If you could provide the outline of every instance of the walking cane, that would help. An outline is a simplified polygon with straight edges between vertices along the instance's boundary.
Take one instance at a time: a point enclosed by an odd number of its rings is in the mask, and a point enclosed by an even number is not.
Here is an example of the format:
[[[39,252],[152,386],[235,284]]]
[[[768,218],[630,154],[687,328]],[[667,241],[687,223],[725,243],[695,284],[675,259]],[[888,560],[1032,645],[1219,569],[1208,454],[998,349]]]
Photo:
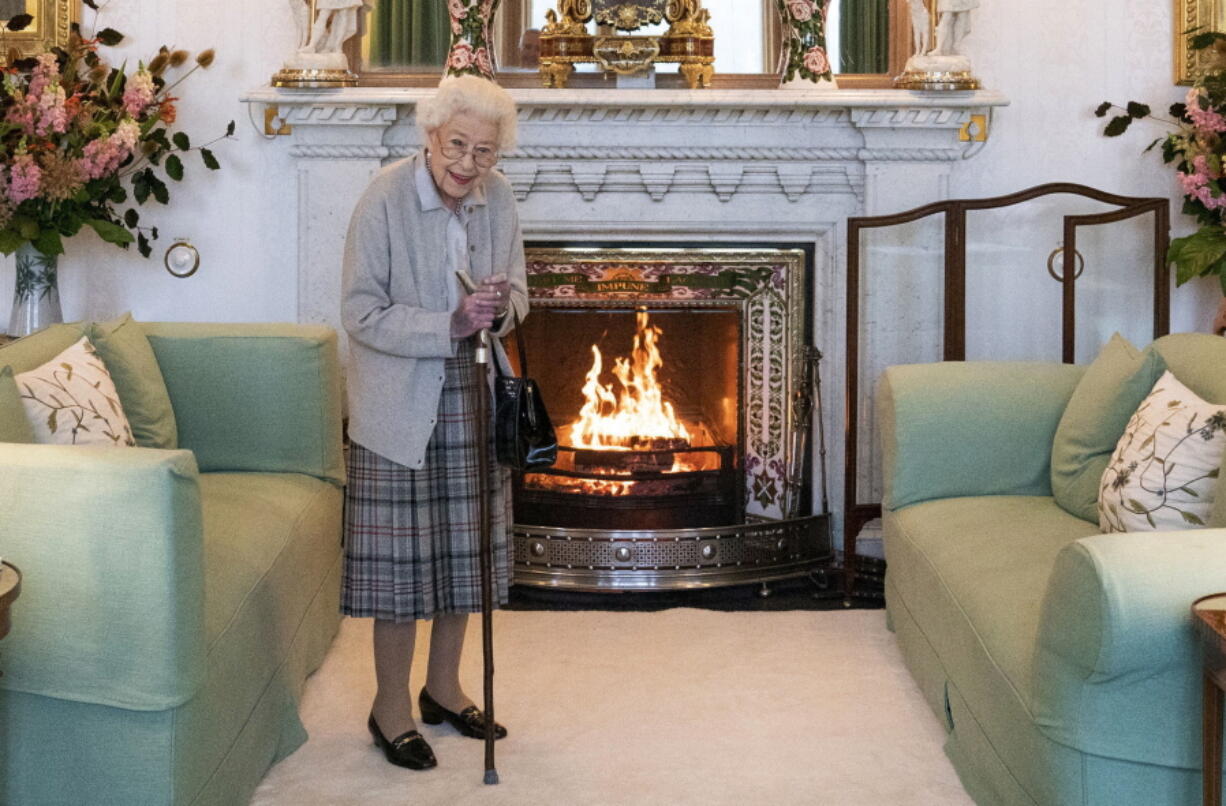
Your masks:
[[[482,616],[485,762],[484,783],[488,785],[499,784],[499,778],[495,767],[494,750],[493,645],[492,622],[493,582],[490,495],[489,423],[490,415],[488,376],[489,354],[489,332],[483,328],[476,337],[475,360],[480,380],[476,387],[477,405],[477,432],[479,515],[479,538]]]

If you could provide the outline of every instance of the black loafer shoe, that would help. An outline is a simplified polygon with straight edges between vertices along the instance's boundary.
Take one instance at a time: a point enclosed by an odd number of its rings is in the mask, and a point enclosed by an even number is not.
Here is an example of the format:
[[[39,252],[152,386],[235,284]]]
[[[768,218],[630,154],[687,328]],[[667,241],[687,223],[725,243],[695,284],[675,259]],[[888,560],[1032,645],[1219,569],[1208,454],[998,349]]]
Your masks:
[[[457,714],[446,709],[433,699],[424,687],[419,696],[419,703],[422,719],[427,724],[436,725],[446,721],[466,736],[479,739],[485,739],[485,716],[475,705],[469,706]],[[494,735],[496,740],[507,737],[507,729],[495,722]]]
[[[389,741],[383,735],[372,713],[368,720],[368,727],[372,735],[375,745],[381,749],[389,762],[395,765],[416,770],[430,769],[437,766],[437,761],[429,744],[417,730],[411,730]]]

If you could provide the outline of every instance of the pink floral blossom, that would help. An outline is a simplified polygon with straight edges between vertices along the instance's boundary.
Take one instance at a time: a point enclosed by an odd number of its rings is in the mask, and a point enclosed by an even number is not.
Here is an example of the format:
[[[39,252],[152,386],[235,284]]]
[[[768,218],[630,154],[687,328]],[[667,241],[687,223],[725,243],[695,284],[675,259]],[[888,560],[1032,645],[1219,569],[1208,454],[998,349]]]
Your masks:
[[[462,0],[448,0],[448,9],[452,20],[460,20],[466,18],[468,10],[467,4]]]
[[[20,95],[15,95],[13,104],[6,114],[6,121],[19,127],[24,135],[34,135],[36,122],[38,117],[36,108],[28,102],[27,98]]]
[[[475,51],[474,59],[477,67],[484,75],[493,77],[493,65],[487,48],[482,47]]]
[[[110,136],[90,141],[84,147],[80,167],[83,174],[89,179],[99,179],[113,174],[119,167],[135,150],[139,137],[139,126],[130,120],[124,120]]]
[[[794,19],[801,22],[808,21],[813,15],[816,10],[816,5],[815,0],[787,0],[788,9]]]
[[[1176,173],[1185,195],[1198,201],[1211,211],[1226,207],[1226,195],[1219,193],[1215,197],[1214,188],[1210,185],[1221,178],[1221,173],[1211,170],[1205,155],[1196,155],[1192,161],[1193,173]]]
[[[32,72],[27,96],[36,101],[46,87],[57,81],[59,77],[58,63],[54,54],[50,53],[41,53],[36,58],[37,63]]]
[[[19,204],[24,201],[38,196],[41,174],[41,170],[35,161],[33,156],[27,153],[20,153],[14,157],[11,172],[11,180],[8,190],[9,199],[15,204]]]
[[[463,70],[468,68],[474,64],[474,55],[472,47],[469,43],[461,41],[457,43],[452,49],[448,63],[449,68],[455,70]]]
[[[64,90],[58,83],[44,90],[38,101],[38,122],[36,128],[36,135],[45,136],[51,132],[62,134],[66,132],[68,127],[69,117],[66,107],[66,98]]]
[[[127,79],[123,96],[123,108],[132,118],[137,118],[153,103],[156,91],[152,76],[147,70],[142,69]]]
[[[825,49],[819,46],[815,46],[807,51],[803,57],[803,61],[805,68],[816,74],[822,74],[828,72],[830,68],[830,64]]]
[[[1194,87],[1189,90],[1185,99],[1186,113],[1195,128],[1206,133],[1217,133],[1226,132],[1226,119],[1219,113],[1212,109],[1202,109],[1200,102],[1201,96],[1199,88]]]

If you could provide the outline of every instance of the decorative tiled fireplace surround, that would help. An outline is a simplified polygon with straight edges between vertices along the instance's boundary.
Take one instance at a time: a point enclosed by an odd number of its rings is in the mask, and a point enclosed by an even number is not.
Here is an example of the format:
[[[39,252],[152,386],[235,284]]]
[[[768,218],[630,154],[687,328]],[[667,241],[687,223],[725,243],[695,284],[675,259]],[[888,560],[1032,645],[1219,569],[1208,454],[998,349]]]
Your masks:
[[[881,90],[712,90],[511,90],[519,105],[519,146],[499,163],[517,194],[525,238],[530,242],[584,245],[679,243],[811,246],[814,256],[813,340],[826,356],[820,367],[826,406],[826,445],[842,445],[845,321],[844,222],[847,216],[892,213],[947,197],[951,169],[982,146],[958,138],[974,115],[985,115],[1008,102],[997,92],[933,93]],[[259,107],[274,107],[293,132],[270,146],[289,150],[297,176],[279,178],[297,189],[298,318],[339,328],[340,261],[348,218],[371,174],[388,162],[412,154],[420,142],[414,123],[415,104],[432,90],[365,88],[320,92],[261,88],[242,99]],[[830,489],[842,489],[842,455],[836,448],[829,457]]]

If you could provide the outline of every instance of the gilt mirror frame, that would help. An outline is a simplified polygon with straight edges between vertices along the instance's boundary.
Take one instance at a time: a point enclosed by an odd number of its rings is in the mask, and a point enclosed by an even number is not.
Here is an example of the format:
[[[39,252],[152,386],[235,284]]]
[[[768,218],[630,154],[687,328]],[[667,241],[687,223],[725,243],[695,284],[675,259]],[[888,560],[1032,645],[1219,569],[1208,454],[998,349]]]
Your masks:
[[[835,74],[839,87],[851,89],[886,89],[892,87],[892,78],[902,72],[911,48],[911,28],[907,0],[888,0],[890,25],[888,39],[887,74]],[[366,32],[366,9],[360,14],[359,32],[345,43],[344,49],[352,69],[359,74],[359,86],[405,87],[436,86],[441,72],[413,73],[366,70],[362,57],[362,40]],[[522,3],[502,1],[494,19],[494,42],[498,64],[512,64],[524,23]],[[718,57],[720,42],[716,40],[715,87],[721,89],[775,88],[779,86],[779,75],[774,72],[750,73],[720,73]],[[781,25],[774,0],[765,0],[763,33],[766,63],[777,63],[782,34]],[[497,70],[497,82],[504,87],[539,88],[542,82],[535,72]],[[609,86],[607,79],[598,73],[584,74],[573,74],[567,86],[577,89]],[[684,88],[684,79],[681,75],[661,74],[657,79],[659,88]],[[935,1],[927,4],[935,8]]]
[[[1199,28],[1203,31],[1222,31],[1226,26],[1226,0],[1175,0],[1174,35],[1173,50],[1174,80],[1176,84],[1189,85],[1205,70],[1203,62],[1208,52],[1191,50],[1188,31]]]
[[[10,48],[15,48],[26,56],[55,47],[67,47],[72,25],[79,21],[79,11],[82,0],[25,0],[25,11],[35,19],[26,29],[17,32],[5,31],[0,38],[0,48],[6,54]],[[0,24],[8,19],[2,18]]]

